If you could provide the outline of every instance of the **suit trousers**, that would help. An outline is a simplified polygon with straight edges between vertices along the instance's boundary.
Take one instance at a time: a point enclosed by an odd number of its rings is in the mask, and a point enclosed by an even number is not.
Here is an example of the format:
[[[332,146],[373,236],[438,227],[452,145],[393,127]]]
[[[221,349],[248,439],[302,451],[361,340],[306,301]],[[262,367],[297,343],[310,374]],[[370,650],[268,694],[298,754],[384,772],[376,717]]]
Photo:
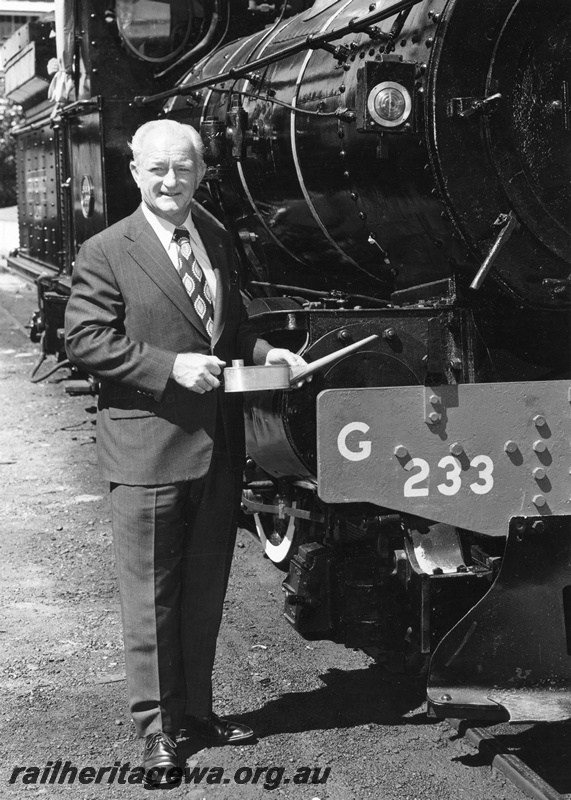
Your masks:
[[[203,479],[156,486],[111,484],[112,523],[121,601],[129,706],[138,734],[143,737],[157,730],[176,736],[186,714],[204,716],[212,710],[212,670],[235,541],[242,472],[231,467],[227,452],[214,452],[208,473]]]

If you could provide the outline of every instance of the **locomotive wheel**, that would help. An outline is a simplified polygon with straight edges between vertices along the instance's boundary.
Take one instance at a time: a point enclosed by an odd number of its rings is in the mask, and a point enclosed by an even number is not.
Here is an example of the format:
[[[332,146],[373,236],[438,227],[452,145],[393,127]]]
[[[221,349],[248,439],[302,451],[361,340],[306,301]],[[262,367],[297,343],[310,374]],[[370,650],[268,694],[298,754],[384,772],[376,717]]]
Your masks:
[[[281,534],[275,527],[275,515],[256,513],[254,518],[257,534],[267,556],[276,566],[285,571],[289,570],[289,563],[298,545],[299,533],[299,521],[293,517],[288,517],[286,530]],[[297,507],[296,502],[292,502],[292,507]]]
[[[280,520],[277,515],[272,513],[254,513],[254,519],[257,535],[268,558],[277,567],[285,572],[289,571],[289,563],[300,545],[307,540],[307,521],[289,515]],[[291,508],[298,509],[307,508],[310,504],[304,500],[294,500],[291,504]]]

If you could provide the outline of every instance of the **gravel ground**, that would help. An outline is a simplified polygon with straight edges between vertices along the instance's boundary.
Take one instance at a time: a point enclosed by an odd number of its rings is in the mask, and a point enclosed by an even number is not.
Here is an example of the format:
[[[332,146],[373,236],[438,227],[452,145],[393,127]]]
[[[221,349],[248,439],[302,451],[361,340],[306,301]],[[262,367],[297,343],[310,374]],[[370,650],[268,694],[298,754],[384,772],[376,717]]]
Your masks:
[[[0,599],[4,613],[0,629],[0,672],[2,684],[0,797],[126,798],[139,794],[141,744],[127,715],[119,607],[106,488],[97,475],[95,452],[95,399],[88,396],[70,397],[64,393],[62,372],[45,382],[31,385],[29,375],[39,350],[26,339],[21,324],[35,304],[33,288],[0,273],[0,393],[2,408],[0,462],[2,539]],[[186,780],[171,792],[192,800],[248,800],[273,796],[290,800],[520,800],[524,796],[498,775],[445,722],[431,723],[424,714],[423,687],[410,679],[388,675],[363,654],[326,642],[305,642],[282,619],[281,575],[265,558],[250,534],[240,531],[218,650],[215,680],[215,708],[253,726],[258,738],[251,744],[205,749],[199,741],[185,737],[178,746],[187,766]]]

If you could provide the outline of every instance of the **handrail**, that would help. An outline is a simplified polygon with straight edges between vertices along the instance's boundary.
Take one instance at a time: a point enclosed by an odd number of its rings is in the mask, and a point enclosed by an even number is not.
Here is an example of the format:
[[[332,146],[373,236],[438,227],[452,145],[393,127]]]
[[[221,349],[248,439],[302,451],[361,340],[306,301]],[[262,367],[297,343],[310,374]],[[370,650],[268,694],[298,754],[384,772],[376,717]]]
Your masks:
[[[155,95],[147,96],[135,96],[134,101],[136,105],[143,106],[171,98],[175,96],[184,96],[190,94],[199,89],[221,83],[227,80],[234,80],[246,76],[254,70],[264,67],[283,59],[309,49],[321,49],[329,43],[350,33],[355,33],[366,30],[375,24],[411,8],[424,0],[402,0],[381,11],[372,13],[358,20],[354,18],[347,24],[335,30],[319,35],[311,34],[300,42],[291,45],[277,52],[211,77],[196,81],[192,83],[177,87]]]

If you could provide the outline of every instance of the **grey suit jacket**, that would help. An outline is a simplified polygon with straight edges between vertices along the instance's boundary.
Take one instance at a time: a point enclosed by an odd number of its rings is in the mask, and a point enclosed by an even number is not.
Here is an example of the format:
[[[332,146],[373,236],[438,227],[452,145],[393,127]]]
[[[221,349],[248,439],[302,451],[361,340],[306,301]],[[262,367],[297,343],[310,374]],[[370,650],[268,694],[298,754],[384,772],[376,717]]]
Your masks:
[[[217,288],[213,339],[209,341],[172,263],[140,208],[128,217],[86,241],[81,248],[74,268],[71,295],[66,310],[66,350],[73,364],[101,379],[97,436],[100,469],[104,478],[117,483],[149,485],[201,478],[207,471],[212,453],[218,405],[227,445],[237,468],[241,465],[244,453],[243,419],[240,394],[224,394],[222,387],[202,395],[186,390],[169,378],[177,353],[190,352],[216,355],[230,366],[233,358],[243,358],[246,364],[262,364],[271,345],[257,338],[249,325],[237,282],[230,237],[220,223],[197,204],[193,202],[192,215],[216,274]]]

